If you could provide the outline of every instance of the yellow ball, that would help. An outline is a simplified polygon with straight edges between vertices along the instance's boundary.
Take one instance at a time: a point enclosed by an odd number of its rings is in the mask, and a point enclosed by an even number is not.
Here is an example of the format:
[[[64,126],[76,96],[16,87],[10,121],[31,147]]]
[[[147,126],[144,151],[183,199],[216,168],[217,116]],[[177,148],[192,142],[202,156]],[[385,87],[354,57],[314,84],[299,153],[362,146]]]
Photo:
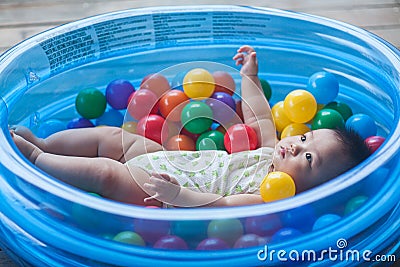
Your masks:
[[[132,133],[136,133],[137,126],[137,122],[132,121],[128,121],[124,123],[121,127],[123,129],[128,132]]]
[[[301,123],[305,123],[311,120],[315,116],[317,109],[317,102],[312,94],[305,90],[294,90],[287,95],[284,100],[284,106],[285,112],[289,119],[294,122]]]
[[[183,89],[185,94],[190,98],[199,100],[204,99],[210,97],[213,93],[215,88],[215,84],[213,76],[206,70],[201,68],[197,68],[189,71],[185,76],[183,80]]]
[[[261,196],[264,202],[270,202],[275,201],[294,196],[296,191],[295,184],[292,178],[288,174],[279,171],[275,171],[270,173],[266,175],[261,184],[260,191]]]
[[[275,125],[276,129],[278,132],[282,132],[284,128],[288,125],[292,123],[292,122],[287,116],[284,109],[284,103],[283,101],[279,101],[273,106],[271,110]]]
[[[304,124],[298,123],[291,123],[293,124],[289,124],[282,132],[280,138],[282,139],[286,137],[300,135],[302,135],[310,131],[310,128]]]

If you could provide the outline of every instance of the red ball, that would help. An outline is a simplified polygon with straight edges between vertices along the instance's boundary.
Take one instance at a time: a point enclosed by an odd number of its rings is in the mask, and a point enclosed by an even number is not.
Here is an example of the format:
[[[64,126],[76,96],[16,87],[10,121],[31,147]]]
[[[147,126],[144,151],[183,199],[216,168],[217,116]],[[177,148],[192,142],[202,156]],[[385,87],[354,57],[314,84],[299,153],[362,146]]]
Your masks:
[[[229,153],[233,153],[248,150],[253,150],[257,148],[258,143],[258,139],[255,130],[248,126],[244,124],[235,124],[228,129],[224,136],[224,142],[225,148]]]
[[[155,93],[147,89],[140,89],[140,90],[133,92],[129,98],[128,103],[129,103],[127,108],[129,113],[134,119],[139,120],[145,116],[158,113],[158,99]]]
[[[158,115],[151,114],[140,119],[137,125],[137,133],[158,143],[161,144],[168,138],[168,127],[166,123],[164,118]]]
[[[385,138],[380,136],[371,136],[365,139],[365,143],[366,143],[371,153],[374,153],[382,144],[385,140]]]

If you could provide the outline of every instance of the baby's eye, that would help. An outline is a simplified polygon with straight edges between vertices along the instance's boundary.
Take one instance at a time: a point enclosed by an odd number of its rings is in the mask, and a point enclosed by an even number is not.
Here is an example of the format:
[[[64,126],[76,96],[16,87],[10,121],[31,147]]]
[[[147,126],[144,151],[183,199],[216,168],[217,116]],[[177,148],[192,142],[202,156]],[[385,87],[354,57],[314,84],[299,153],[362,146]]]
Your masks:
[[[305,135],[301,135],[300,139],[301,139],[302,142],[305,142],[306,140],[306,136]]]
[[[306,153],[305,155],[306,159],[309,163],[311,166],[312,161],[312,157],[311,153]]]

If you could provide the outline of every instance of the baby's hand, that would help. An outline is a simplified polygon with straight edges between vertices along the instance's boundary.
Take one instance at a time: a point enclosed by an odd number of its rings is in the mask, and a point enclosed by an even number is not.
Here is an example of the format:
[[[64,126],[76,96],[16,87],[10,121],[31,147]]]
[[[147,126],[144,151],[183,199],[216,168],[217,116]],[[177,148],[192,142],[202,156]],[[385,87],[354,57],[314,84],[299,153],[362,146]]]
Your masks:
[[[256,76],[258,73],[258,63],[255,50],[250,46],[246,45],[241,47],[237,50],[237,54],[232,59],[236,61],[236,66],[242,65],[241,71],[239,72],[243,75],[250,76]]]
[[[149,178],[150,183],[146,183],[143,185],[145,189],[147,189],[150,196],[144,199],[144,203],[149,202],[153,199],[156,199],[167,204],[171,203],[176,198],[180,191],[180,186],[176,179],[171,177],[166,174],[154,174]]]

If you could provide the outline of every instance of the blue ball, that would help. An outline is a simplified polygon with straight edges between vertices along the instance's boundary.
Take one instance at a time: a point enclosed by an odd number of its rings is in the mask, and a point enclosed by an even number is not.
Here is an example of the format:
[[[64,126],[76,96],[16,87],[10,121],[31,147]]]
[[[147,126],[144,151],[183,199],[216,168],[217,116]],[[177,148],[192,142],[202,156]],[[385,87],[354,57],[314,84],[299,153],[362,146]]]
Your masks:
[[[313,226],[313,231],[324,228],[334,223],[335,222],[340,220],[342,218],[338,215],[334,214],[327,214],[320,216],[315,222]]]
[[[364,139],[368,137],[373,136],[377,134],[377,126],[374,120],[369,116],[365,114],[358,113],[353,115],[347,120],[345,125],[346,129],[355,131],[357,133]]]
[[[275,233],[271,238],[271,242],[274,243],[278,243],[293,239],[294,238],[295,238],[302,235],[303,233],[300,231],[294,228],[286,227],[288,228],[282,228]]]
[[[41,138],[45,138],[57,132],[64,130],[66,130],[66,126],[65,125],[62,121],[55,119],[50,119],[40,124],[39,128],[38,128],[36,133],[37,137]]]
[[[298,229],[305,232],[310,231],[317,217],[316,217],[314,208],[310,205],[305,205],[287,211],[283,213],[280,215],[282,223],[284,226]]]
[[[69,129],[80,128],[94,127],[94,125],[89,119],[83,118],[74,118],[67,124],[67,128]]]
[[[332,101],[337,97],[339,90],[339,83],[335,76],[328,72],[317,72],[310,77],[307,85],[307,89],[315,98],[318,104],[326,104]]]
[[[119,79],[111,82],[107,85],[105,96],[106,94],[106,99],[110,106],[118,110],[127,108],[128,102],[128,100],[130,96],[135,90],[134,86],[128,81],[123,79]]]
[[[99,126],[110,126],[121,127],[123,123],[124,118],[122,114],[122,113],[117,110],[113,109],[109,109],[111,110],[106,111],[103,115],[96,119],[96,125]]]

